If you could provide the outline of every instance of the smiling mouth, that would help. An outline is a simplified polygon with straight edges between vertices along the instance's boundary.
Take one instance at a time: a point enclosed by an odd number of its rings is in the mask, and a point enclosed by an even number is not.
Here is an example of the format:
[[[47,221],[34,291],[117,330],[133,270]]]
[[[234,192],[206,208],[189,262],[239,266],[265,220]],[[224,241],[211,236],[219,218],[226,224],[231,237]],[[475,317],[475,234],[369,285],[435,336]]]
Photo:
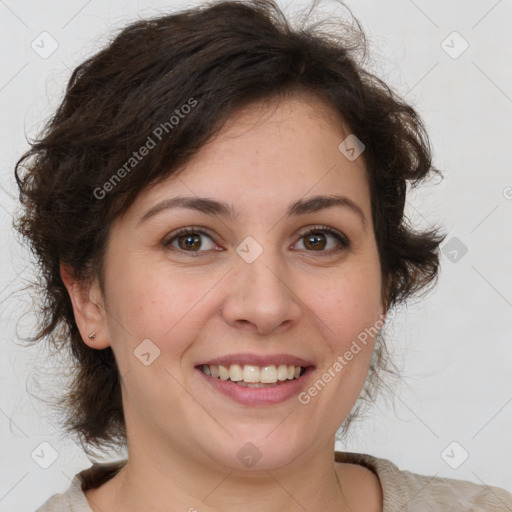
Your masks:
[[[259,388],[280,385],[299,378],[306,372],[307,367],[281,364],[264,366],[231,364],[229,365],[208,365],[204,364],[196,367],[205,374],[216,379],[224,381],[230,381],[240,386],[245,387]]]

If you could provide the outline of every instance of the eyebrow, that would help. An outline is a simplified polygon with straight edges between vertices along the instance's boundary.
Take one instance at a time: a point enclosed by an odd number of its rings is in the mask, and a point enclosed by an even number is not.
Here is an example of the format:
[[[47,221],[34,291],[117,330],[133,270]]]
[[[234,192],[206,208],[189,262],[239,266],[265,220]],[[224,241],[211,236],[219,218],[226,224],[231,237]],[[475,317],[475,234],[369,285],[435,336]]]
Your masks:
[[[215,216],[225,217],[234,220],[238,218],[239,212],[231,205],[224,202],[203,197],[191,196],[189,197],[177,197],[164,200],[157,204],[144,214],[138,223],[139,225],[158,214],[164,211],[175,208],[184,208]],[[366,227],[366,218],[361,208],[353,201],[346,196],[336,195],[319,195],[304,199],[300,199],[292,203],[288,208],[285,217],[297,216],[312,213],[336,206],[346,208],[355,213],[360,217],[364,227]]]

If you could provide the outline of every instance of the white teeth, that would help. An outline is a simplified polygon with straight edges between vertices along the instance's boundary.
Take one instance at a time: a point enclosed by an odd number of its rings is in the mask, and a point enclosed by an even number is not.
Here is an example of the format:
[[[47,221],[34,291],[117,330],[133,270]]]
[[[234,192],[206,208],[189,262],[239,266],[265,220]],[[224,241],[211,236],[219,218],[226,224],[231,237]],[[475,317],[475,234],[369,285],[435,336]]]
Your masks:
[[[243,381],[249,383],[253,383],[260,382],[260,371],[259,367],[251,365],[244,365],[243,370]]]
[[[231,364],[230,367],[229,372],[229,376],[231,381],[235,382],[243,380],[243,372],[241,366],[237,364]],[[212,368],[212,366],[209,367]]]
[[[222,365],[219,365],[219,369],[220,379],[223,380],[228,380],[229,378],[229,369]],[[208,368],[207,364],[202,367],[206,367],[205,366]]]
[[[272,365],[270,366],[262,367],[260,371],[260,377],[259,381],[262,383],[276,383],[278,380],[278,372],[276,368],[276,366]],[[298,367],[298,368],[300,372],[300,367]]]
[[[279,381],[293,380],[299,377],[302,371],[302,367],[292,365],[288,366],[284,364],[278,365],[269,365],[264,367],[260,367],[253,365],[245,365],[233,364],[229,366],[221,365],[202,365],[201,370],[207,375],[224,380],[230,380],[234,382],[253,384],[275,384]]]
[[[278,379],[279,381],[283,381],[287,380],[288,376],[288,369],[286,365],[282,364],[278,366]]]

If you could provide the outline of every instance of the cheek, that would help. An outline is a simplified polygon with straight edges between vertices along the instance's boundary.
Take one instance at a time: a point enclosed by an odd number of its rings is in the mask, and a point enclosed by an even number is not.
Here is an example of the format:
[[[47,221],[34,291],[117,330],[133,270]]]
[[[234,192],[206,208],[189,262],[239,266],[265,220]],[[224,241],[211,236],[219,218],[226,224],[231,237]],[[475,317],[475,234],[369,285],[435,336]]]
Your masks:
[[[182,331],[199,313],[201,309],[198,304],[212,286],[211,280],[189,275],[182,270],[171,270],[166,266],[157,264],[150,265],[139,259],[125,260],[110,268],[107,298],[109,309],[112,313],[109,320],[109,325],[116,338],[125,340],[128,335],[133,345],[147,338],[152,340],[163,350],[180,350],[180,339],[188,340]],[[195,325],[201,322],[191,322]]]
[[[142,410],[148,406],[146,402],[154,404],[154,398],[163,396],[178,397],[182,388],[173,377],[182,357],[194,340],[201,325],[199,315],[202,308],[194,306],[208,290],[208,283],[202,283],[202,291],[191,285],[190,278],[182,274],[178,275],[155,271],[141,265],[124,262],[109,273],[108,299],[112,313],[107,318],[112,345],[117,363],[124,378],[126,396],[135,401]],[[153,414],[148,410],[148,415]]]
[[[342,355],[348,350],[352,350],[359,355],[352,360],[359,360],[351,366],[365,365],[370,358],[373,347],[373,341],[382,323],[381,285],[379,267],[374,265],[352,268],[350,272],[344,272],[325,283],[322,293],[318,295],[315,304],[316,313],[322,324],[325,337],[329,342],[332,352],[331,357]],[[360,347],[352,348],[355,341]]]

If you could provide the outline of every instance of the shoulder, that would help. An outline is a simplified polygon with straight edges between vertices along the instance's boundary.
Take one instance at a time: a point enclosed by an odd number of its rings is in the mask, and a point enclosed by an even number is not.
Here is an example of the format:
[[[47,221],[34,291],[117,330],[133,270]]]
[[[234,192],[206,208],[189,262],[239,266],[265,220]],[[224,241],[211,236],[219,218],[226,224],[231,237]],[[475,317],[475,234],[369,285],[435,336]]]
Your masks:
[[[381,485],[378,476],[371,470],[361,465],[350,463],[339,463],[336,468],[345,498],[354,512],[362,511],[367,512],[382,512],[383,494]]]
[[[69,488],[65,492],[51,496],[36,512],[90,512],[90,508],[84,494],[81,489],[79,475],[76,475],[73,480]]]
[[[493,486],[477,484],[472,482],[448,478],[420,475],[407,471],[400,471],[402,482],[400,487],[403,491],[404,496],[418,506],[436,505],[444,510],[456,511],[489,512],[512,512],[512,495],[503,489]]]
[[[336,461],[360,465],[374,472],[380,481],[383,494],[383,512],[392,512],[400,510],[436,511],[441,510],[453,512],[508,512],[512,511],[512,494],[498,487],[477,484],[467,481],[423,475],[400,469],[393,463],[386,459],[377,458],[370,455],[344,452],[336,452]]]
[[[69,487],[65,492],[51,496],[36,512],[92,512],[84,492],[91,488],[97,487],[114,476],[125,464],[126,460],[109,463],[97,463],[75,475]]]

